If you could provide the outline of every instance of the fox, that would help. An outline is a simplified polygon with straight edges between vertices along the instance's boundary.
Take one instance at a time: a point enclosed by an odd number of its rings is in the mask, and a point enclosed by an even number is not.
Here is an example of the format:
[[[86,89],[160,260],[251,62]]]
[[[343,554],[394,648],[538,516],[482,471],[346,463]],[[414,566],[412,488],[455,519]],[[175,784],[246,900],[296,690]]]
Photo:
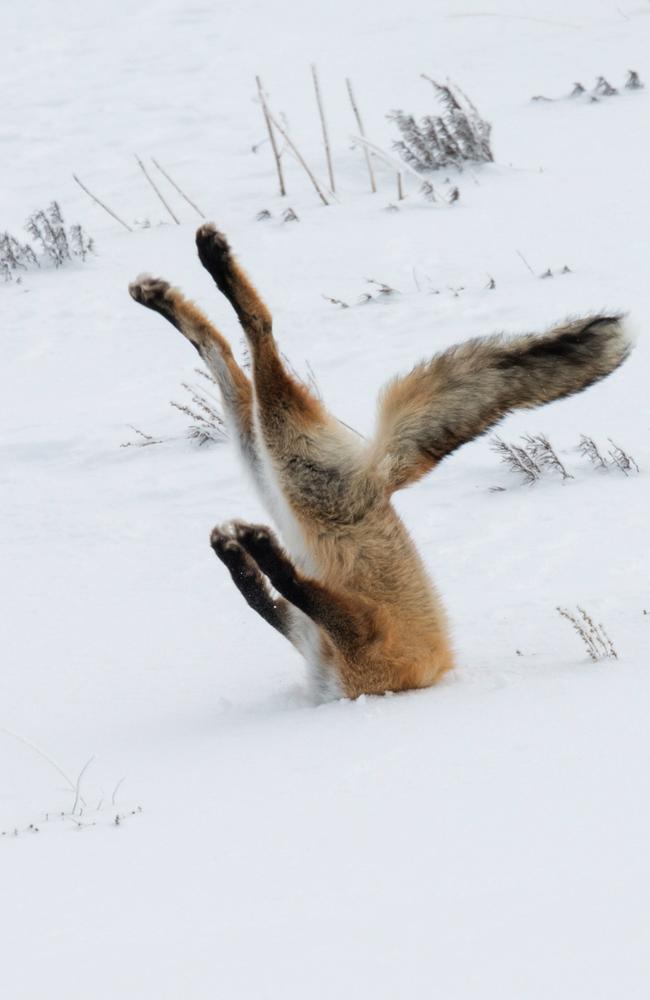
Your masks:
[[[164,279],[142,275],[128,286],[132,299],[166,319],[192,344],[219,386],[226,423],[268,514],[280,532],[282,543],[269,527],[236,520],[212,529],[209,543],[248,605],[292,644],[306,662],[313,693],[319,701],[431,687],[455,666],[455,656],[445,609],[412,540],[391,501],[392,494],[416,482],[464,444],[478,438],[513,410],[533,408],[578,393],[612,373],[629,356],[631,341],[624,315],[599,313],[568,320],[542,334],[493,335],[467,340],[415,365],[408,374],[391,379],[380,393],[376,434],[368,441],[329,413],[320,399],[288,369],[274,338],[271,313],[233,253],[225,235],[209,222],[197,229],[196,244],[199,260],[234,310],[244,332],[250,354],[250,376],[240,367],[226,338],[191,301]]]

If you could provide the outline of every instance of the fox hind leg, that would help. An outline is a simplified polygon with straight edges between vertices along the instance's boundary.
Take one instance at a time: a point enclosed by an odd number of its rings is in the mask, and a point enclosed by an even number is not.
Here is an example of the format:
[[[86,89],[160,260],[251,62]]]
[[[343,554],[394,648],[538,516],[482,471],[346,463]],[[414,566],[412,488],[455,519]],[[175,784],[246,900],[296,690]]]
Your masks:
[[[281,547],[273,533],[264,526],[235,522],[231,526],[232,537],[249,554],[277,591],[291,604],[297,608],[328,633],[336,646],[348,651],[369,641],[373,633],[374,617],[370,604],[348,594],[340,593],[299,571]]]
[[[222,561],[229,571],[233,581],[249,605],[254,610],[269,624],[284,636],[289,638],[290,626],[290,611],[286,599],[273,597],[269,590],[267,582],[254,561],[246,551],[228,532],[215,528],[211,533],[210,544],[218,558]]]
[[[200,260],[237,313],[250,346],[254,387],[254,411],[260,438],[271,459],[266,465],[267,472],[294,509],[301,511],[307,520],[332,523],[351,518],[357,520],[372,500],[368,495],[367,484],[360,481],[361,465],[359,441],[326,411],[322,403],[287,370],[273,337],[271,314],[255,288],[233,255],[226,237],[210,224],[199,227],[196,238]]]
[[[227,238],[211,224],[205,224],[197,230],[196,243],[201,262],[235,310],[246,335],[251,350],[256,398],[260,419],[267,439],[273,442],[287,423],[305,425],[322,420],[325,415],[323,407],[286,369],[278,352],[272,332],[272,318],[268,308],[232,253]]]
[[[129,285],[129,291],[134,300],[164,317],[192,343],[219,386],[227,421],[238,441],[242,454],[254,477],[259,483],[259,464],[253,423],[252,402],[253,390],[249,379],[237,363],[228,342],[195,305],[185,298],[180,291],[163,279],[146,276],[141,276]]]

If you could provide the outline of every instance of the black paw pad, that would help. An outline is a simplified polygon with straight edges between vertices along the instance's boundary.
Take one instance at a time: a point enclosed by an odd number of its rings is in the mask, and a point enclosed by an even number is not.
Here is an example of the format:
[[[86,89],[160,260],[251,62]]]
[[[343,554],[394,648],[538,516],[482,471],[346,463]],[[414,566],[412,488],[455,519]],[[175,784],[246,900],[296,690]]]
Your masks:
[[[222,266],[225,260],[230,255],[230,247],[227,238],[211,223],[206,223],[197,229],[196,238],[196,245],[201,262],[206,266]]]

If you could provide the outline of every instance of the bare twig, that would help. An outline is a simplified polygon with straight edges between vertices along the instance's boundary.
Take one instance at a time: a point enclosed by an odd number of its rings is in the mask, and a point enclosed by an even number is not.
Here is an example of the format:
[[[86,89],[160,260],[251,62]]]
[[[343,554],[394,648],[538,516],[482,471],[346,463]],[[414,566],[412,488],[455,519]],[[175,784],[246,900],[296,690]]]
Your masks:
[[[68,774],[61,768],[59,764],[55,761],[38,746],[28,739],[2,726],[1,732],[15,739],[31,749],[54,768],[59,774],[65,780],[72,790],[76,790],[76,784]]]
[[[403,162],[392,156],[383,149],[375,144],[371,142],[364,137],[352,134],[350,138],[353,143],[357,143],[368,149],[368,151],[393,169],[396,173],[401,174],[405,172],[417,178],[419,184],[422,189],[422,176],[412,167],[407,162]],[[426,195],[429,201],[434,201],[437,193],[430,181],[428,181]]]
[[[178,225],[180,225],[180,221],[174,213],[148,172],[144,164],[136,153],[135,158],[147,180],[153,189],[173,220]]]
[[[120,447],[124,448],[136,446],[139,447],[144,447],[162,443],[162,439],[157,439],[150,435],[142,431],[133,425],[129,424],[130,429],[134,431],[142,440],[121,443]]]
[[[152,156],[152,161],[154,165],[163,175],[167,180],[198,214],[202,218],[207,218],[196,204],[185,193],[161,165]]]
[[[349,308],[349,304],[344,301],[337,298],[331,297],[324,294],[321,296],[327,301],[334,305],[336,305],[344,309]]]
[[[72,174],[73,178],[75,181],[90,198],[103,208],[106,212],[126,229],[130,232],[133,232],[133,229],[110,209],[107,205],[94,195],[79,179],[76,174]]]
[[[526,259],[520,251],[517,250],[515,251],[533,277],[536,277],[535,273],[530,265]]]
[[[370,279],[366,278],[366,282],[375,286],[376,286],[380,295],[386,295],[399,294],[399,290],[383,282],[376,279]]]
[[[121,786],[126,779],[126,776],[122,776],[116,784],[111,797],[111,803],[114,807],[116,803],[116,796]]]
[[[362,121],[354,95],[350,79],[346,77],[346,84],[351,104],[357,123],[359,135],[365,138],[365,133]],[[376,184],[369,151],[364,145],[363,150],[368,171],[372,193],[376,193]]]
[[[327,163],[330,186],[332,192],[336,193],[328,132],[319,83],[316,66],[312,64],[311,69],[317,104],[320,118]]]
[[[307,383],[314,394],[318,399],[322,401],[322,394],[314,371],[309,361],[306,358],[305,363],[308,375]]]
[[[256,75],[256,82],[261,105],[263,112],[276,165],[280,189],[280,196],[286,196],[286,190],[282,166],[280,156],[274,134],[272,122],[263,89],[260,77]]]
[[[75,785],[75,798],[71,812],[74,817],[77,807],[81,798],[80,793],[81,780],[85,772],[94,759],[95,759],[93,754],[88,760],[81,770],[77,778]]]
[[[283,137],[309,177],[322,202],[325,206],[329,206],[329,202],[323,192],[314,175],[292,140],[289,136],[286,131],[278,122],[267,107],[267,112],[269,119],[272,124]]]

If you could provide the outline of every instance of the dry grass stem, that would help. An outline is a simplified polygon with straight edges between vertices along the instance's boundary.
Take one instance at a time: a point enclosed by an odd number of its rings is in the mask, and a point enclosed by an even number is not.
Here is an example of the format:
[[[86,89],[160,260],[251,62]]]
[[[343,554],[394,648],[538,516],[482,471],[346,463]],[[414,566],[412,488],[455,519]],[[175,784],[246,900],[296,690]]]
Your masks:
[[[260,102],[262,109],[276,166],[281,196],[286,196],[286,189],[280,153],[278,149],[273,128],[272,120],[269,112],[267,103],[260,77],[256,75],[256,81]]]
[[[141,159],[135,154],[135,158],[145,177],[174,222],[178,225],[181,225],[179,220],[169,205],[159,189],[151,177]]]
[[[316,66],[312,64],[311,69],[321,126],[328,170],[329,182],[332,193],[336,192],[329,138],[323,103],[320,88]]]
[[[532,456],[522,447],[507,443],[498,437],[493,440],[491,447],[511,470],[521,476],[527,485],[531,485],[541,477],[542,471]]]
[[[365,138],[365,133],[362,121],[354,95],[350,79],[346,77],[346,85],[350,101],[357,124],[359,135]],[[374,173],[372,166],[370,154],[368,148],[364,146],[363,150],[370,181],[371,189],[372,193],[376,193],[376,185]]]
[[[594,662],[605,659],[618,659],[618,655],[613,643],[602,624],[596,624],[588,613],[581,607],[577,605],[577,615],[565,608],[558,606],[556,611],[569,622],[580,637],[585,646],[590,659]]]
[[[152,161],[154,165],[159,171],[183,198],[197,213],[201,218],[205,218],[204,214],[196,204],[180,187],[162,166],[152,157]]]
[[[221,414],[219,399],[206,389],[189,383],[181,383],[190,398],[190,403],[181,403],[171,400],[171,405],[189,418],[190,424],[187,435],[201,446],[207,443],[218,443],[227,439],[227,432],[225,422]],[[216,383],[210,374],[200,369],[194,371],[209,383],[211,387],[216,387]]]
[[[76,174],[72,174],[73,178],[78,185],[93,201],[101,207],[114,219],[130,232],[133,232],[133,229],[102,201],[87,188],[84,183],[80,180]]]
[[[283,137],[285,141],[307,174],[320,199],[325,206],[329,206],[329,203],[313,173],[300,153],[295,144],[283,127],[271,113],[267,106],[267,113],[270,121],[273,126]]]

